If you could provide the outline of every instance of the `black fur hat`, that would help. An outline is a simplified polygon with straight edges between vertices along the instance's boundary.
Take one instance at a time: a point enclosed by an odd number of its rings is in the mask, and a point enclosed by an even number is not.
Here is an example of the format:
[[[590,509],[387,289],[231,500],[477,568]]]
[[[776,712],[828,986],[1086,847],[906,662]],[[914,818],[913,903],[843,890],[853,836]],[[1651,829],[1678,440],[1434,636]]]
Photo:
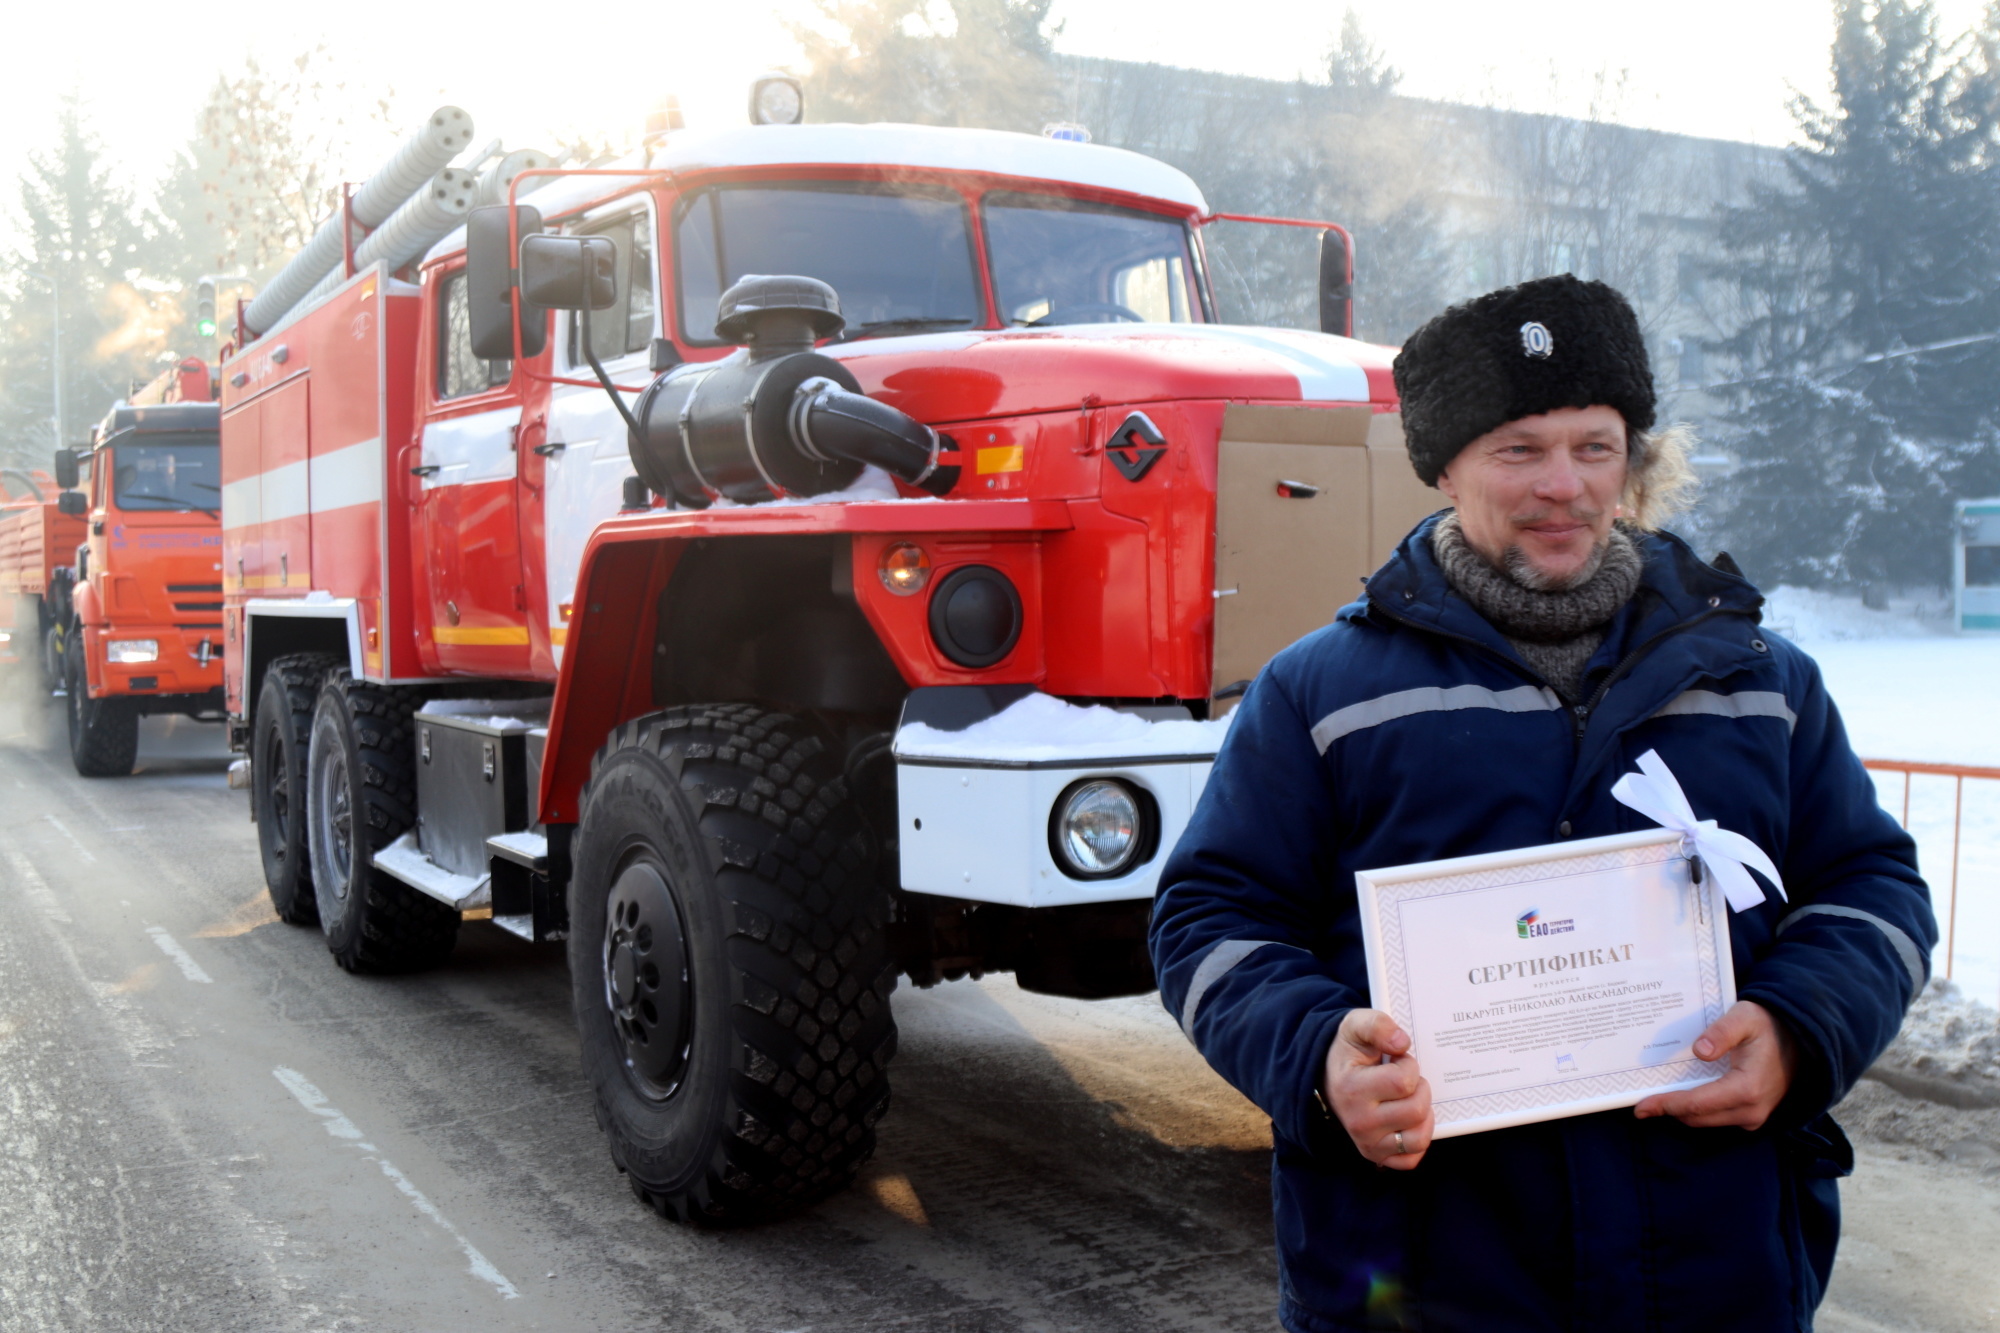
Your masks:
[[[1429,486],[1469,442],[1508,422],[1561,408],[1607,405],[1621,412],[1630,430],[1648,430],[1655,421],[1656,396],[1647,351],[1634,311],[1622,295],[1608,285],[1565,274],[1521,283],[1449,308],[1412,334],[1393,363],[1393,376],[1402,401],[1402,421],[1411,460],[1420,478]]]

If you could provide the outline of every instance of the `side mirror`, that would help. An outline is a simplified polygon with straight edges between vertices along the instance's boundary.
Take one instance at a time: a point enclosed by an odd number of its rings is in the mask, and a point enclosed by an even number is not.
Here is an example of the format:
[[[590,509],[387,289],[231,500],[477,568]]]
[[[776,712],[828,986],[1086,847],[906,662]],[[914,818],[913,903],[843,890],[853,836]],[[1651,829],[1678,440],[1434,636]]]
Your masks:
[[[57,497],[57,509],[64,515],[74,517],[83,517],[88,511],[88,499],[82,492],[75,490],[62,490]]]
[[[476,357],[489,361],[510,360],[514,357],[511,290],[516,276],[509,245],[508,208],[501,205],[472,209],[467,222],[467,276],[468,318],[472,349]],[[547,312],[524,298],[521,304],[521,350],[524,357],[539,356],[546,344],[548,332]],[[523,241],[542,232],[543,221],[537,208],[516,206],[517,230]]]
[[[521,248],[521,283],[524,300],[546,308],[570,310],[598,310],[610,308],[616,301],[616,244],[607,236],[560,236],[540,234],[524,238]]]
[[[1321,233],[1319,264],[1319,305],[1320,327],[1323,332],[1352,337],[1353,328],[1353,254],[1351,238],[1343,231],[1329,228]]]
[[[72,490],[78,486],[80,477],[80,466],[76,450],[65,448],[55,450],[53,466],[54,477],[59,488],[65,491]]]

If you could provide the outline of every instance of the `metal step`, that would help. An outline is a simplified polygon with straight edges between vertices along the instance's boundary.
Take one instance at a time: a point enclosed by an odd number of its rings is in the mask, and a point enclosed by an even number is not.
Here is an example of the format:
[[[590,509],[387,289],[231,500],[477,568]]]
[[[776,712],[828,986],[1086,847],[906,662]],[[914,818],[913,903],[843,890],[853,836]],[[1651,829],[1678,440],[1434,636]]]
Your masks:
[[[490,906],[490,875],[470,876],[457,874],[436,865],[418,847],[416,833],[412,829],[373,855],[371,864],[402,882],[460,911]]]
[[[519,914],[517,915],[496,915],[491,918],[494,925],[530,943],[536,942],[532,914]]]
[[[486,839],[485,847],[490,857],[498,857],[535,873],[547,873],[547,841],[545,835],[527,831],[515,831],[491,836]]]

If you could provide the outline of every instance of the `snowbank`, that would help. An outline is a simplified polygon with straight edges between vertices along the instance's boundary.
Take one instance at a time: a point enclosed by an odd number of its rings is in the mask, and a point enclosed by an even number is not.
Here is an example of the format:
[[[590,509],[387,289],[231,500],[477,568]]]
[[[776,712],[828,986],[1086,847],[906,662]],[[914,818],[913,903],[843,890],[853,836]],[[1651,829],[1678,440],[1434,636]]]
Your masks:
[[[2000,1012],[1967,996],[1952,981],[1935,978],[1911,1006],[1898,1039],[1883,1056],[1884,1062],[1937,1077],[1959,1080],[1971,1078],[2000,1082]]]
[[[1766,593],[1765,624],[1803,647],[1859,640],[1952,638],[1950,602],[1941,599],[1895,598],[1884,611],[1866,608],[1859,597],[1812,589],[1782,585]]]
[[[1031,762],[1070,759],[1110,759],[1190,755],[1211,756],[1219,749],[1229,724],[1228,717],[1215,721],[1154,721],[1101,706],[1077,707],[1045,694],[1029,694],[996,715],[960,731],[948,732],[915,722],[897,733],[895,752],[899,757],[983,759],[1005,762]]]

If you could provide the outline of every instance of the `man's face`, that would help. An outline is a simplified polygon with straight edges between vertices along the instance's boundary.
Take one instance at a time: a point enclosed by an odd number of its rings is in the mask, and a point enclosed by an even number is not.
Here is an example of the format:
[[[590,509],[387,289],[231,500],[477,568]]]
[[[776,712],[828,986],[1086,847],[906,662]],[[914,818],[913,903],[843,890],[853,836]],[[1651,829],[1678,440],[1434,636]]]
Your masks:
[[[1595,573],[1600,547],[1609,535],[1628,473],[1627,433],[1622,415],[1610,406],[1567,408],[1510,422],[1470,442],[1439,476],[1439,489],[1454,503],[1467,542],[1491,563],[1514,571],[1528,586],[1549,589],[1570,587]]]

